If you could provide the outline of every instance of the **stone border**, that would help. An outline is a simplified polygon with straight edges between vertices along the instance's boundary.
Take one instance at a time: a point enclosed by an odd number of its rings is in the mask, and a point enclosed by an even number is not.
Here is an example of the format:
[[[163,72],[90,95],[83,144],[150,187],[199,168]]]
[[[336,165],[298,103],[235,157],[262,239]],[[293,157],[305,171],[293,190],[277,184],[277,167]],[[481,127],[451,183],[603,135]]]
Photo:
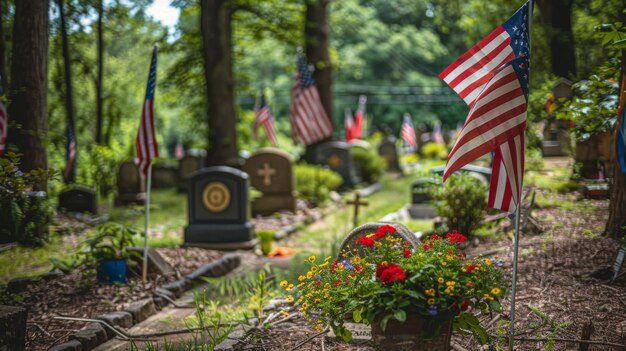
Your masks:
[[[241,256],[236,253],[228,253],[216,260],[205,264],[178,280],[164,285],[155,289],[153,297],[133,302],[124,310],[111,312],[93,318],[103,321],[112,326],[127,329],[147,319],[161,309],[193,287],[195,282],[201,281],[200,277],[220,277],[230,272],[239,266],[241,262]],[[99,323],[91,322],[85,328],[69,336],[69,341],[51,347],[48,351],[89,351],[115,337],[114,331],[105,328]]]

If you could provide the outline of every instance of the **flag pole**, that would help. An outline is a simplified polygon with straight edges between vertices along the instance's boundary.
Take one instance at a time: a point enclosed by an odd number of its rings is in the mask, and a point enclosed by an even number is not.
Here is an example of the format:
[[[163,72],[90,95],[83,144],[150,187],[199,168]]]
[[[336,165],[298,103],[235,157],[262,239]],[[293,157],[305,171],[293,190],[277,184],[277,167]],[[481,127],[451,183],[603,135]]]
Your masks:
[[[515,311],[516,299],[516,291],[517,273],[518,259],[519,237],[519,229],[521,213],[520,209],[522,204],[521,193],[515,213],[515,234],[514,238],[513,261],[512,288],[511,293],[511,304],[510,319],[511,323],[510,325],[509,346],[508,350],[513,351],[514,335]]]
[[[148,259],[148,233],[150,214],[151,185],[152,163],[153,162],[149,162],[146,183],[146,187],[145,214],[144,237],[143,257],[142,274],[142,279],[143,283],[147,283]]]

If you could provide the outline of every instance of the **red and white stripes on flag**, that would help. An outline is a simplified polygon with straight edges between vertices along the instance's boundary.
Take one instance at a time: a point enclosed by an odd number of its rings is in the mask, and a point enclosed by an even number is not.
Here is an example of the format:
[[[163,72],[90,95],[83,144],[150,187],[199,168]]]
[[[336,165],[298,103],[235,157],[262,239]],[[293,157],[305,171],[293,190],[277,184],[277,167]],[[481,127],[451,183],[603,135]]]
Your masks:
[[[255,120],[253,126],[253,135],[256,139],[258,132],[258,128],[261,124],[265,127],[266,134],[270,142],[273,147],[277,147],[278,144],[277,139],[273,118],[270,107],[267,105],[265,97],[262,92],[257,105],[255,108]]]
[[[417,149],[417,140],[414,128],[409,114],[405,113],[403,117],[403,123],[401,127],[401,136],[405,143],[409,145],[413,149]]]
[[[300,55],[298,58],[297,67],[292,92],[292,102],[290,110],[290,114],[293,130],[294,142],[301,141],[304,145],[309,145],[317,141],[330,137],[333,132],[333,126],[328,115],[323,106],[313,79],[312,70],[304,56]]]
[[[451,173],[479,157],[493,151],[494,156],[488,207],[514,212],[520,200],[524,166],[524,139],[528,94],[528,79],[530,52],[529,28],[532,11],[532,4],[529,0],[507,21],[478,43],[440,74],[441,78],[449,84],[470,107],[470,112],[463,128],[448,158],[448,162],[444,171],[444,182]]]
[[[0,156],[1,158],[4,154],[6,146],[7,135],[8,125],[8,115],[5,107],[3,103],[0,101]]]
[[[141,120],[136,140],[136,149],[137,157],[136,161],[143,177],[147,177],[148,170],[153,159],[158,157],[158,148],[154,126],[154,104],[156,81],[157,47],[155,44],[153,51],[149,73],[145,100],[141,117]]]

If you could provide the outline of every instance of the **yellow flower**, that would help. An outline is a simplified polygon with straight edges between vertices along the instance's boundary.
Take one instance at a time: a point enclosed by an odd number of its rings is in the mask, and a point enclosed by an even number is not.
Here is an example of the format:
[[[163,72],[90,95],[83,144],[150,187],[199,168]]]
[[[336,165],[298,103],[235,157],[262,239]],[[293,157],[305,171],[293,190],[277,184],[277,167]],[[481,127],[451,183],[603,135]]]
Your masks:
[[[284,310],[282,310],[281,313],[283,316],[288,316],[289,314],[290,313]]]
[[[319,265],[319,269],[320,268],[327,266],[329,263],[327,261]]]
[[[445,294],[450,295],[452,290],[449,288],[445,289]]]
[[[445,285],[452,286],[453,286],[457,283],[454,281],[449,281],[445,283],[447,284]]]
[[[443,277],[439,277],[441,278],[438,278],[438,283],[442,284],[444,282],[444,278]]]
[[[298,300],[300,302],[302,302],[304,300],[304,296],[300,296]]]
[[[311,270],[311,272],[315,273],[318,269],[318,267],[314,266],[312,266],[310,270]]]
[[[491,260],[487,258],[486,260],[485,258],[485,264],[489,266],[490,264],[491,266],[492,262]]]
[[[295,300],[294,299],[293,296],[289,295],[286,298],[286,302],[291,303]]]
[[[304,309],[304,310],[308,309],[309,306],[308,301],[307,303],[306,301],[302,303],[302,309]]]
[[[322,328],[322,326],[318,324],[315,326],[315,330],[318,332],[321,332]]]
[[[352,259],[352,263],[354,264],[358,264],[357,265],[361,263],[361,258],[358,256],[354,256]]]
[[[453,256],[448,255],[447,254],[446,259],[449,261],[453,260]]]
[[[435,294],[435,290],[431,288],[432,289],[429,289],[425,290],[425,294],[428,296],[434,296]]]
[[[321,301],[322,300],[318,298],[314,300],[315,305],[316,304],[319,304]]]
[[[325,258],[324,261],[326,261],[326,262],[330,260],[331,258],[331,256],[329,256]]]
[[[446,266],[447,264],[446,260],[445,262],[444,260],[441,264],[442,266]]]
[[[389,263],[387,261],[383,261],[382,260],[381,265],[386,265]]]
[[[308,273],[307,271],[306,277],[307,279],[311,279],[313,275],[313,273],[309,271]]]
[[[484,294],[485,299],[490,300],[494,300],[494,298],[488,294]]]
[[[312,263],[316,261],[316,256],[312,255],[310,257],[309,255],[308,261]]]
[[[461,268],[462,272],[466,272],[467,271],[465,267],[463,267]]]
[[[296,286],[299,288],[305,285],[305,282],[303,282],[299,284]]]
[[[286,288],[289,284],[287,280],[284,280],[279,283],[281,287]]]
[[[493,288],[491,291],[492,294],[497,296],[498,295],[502,292],[501,291],[499,288]]]
[[[307,278],[303,275],[301,275],[298,277],[298,281],[302,282],[302,281],[306,279]]]
[[[290,290],[294,288],[294,285],[293,284],[289,284],[286,288],[286,290]]]
[[[374,233],[366,235],[366,237],[370,238],[374,236],[376,234]]]
[[[428,304],[433,305],[437,302],[436,301],[434,298],[429,298],[427,301]]]

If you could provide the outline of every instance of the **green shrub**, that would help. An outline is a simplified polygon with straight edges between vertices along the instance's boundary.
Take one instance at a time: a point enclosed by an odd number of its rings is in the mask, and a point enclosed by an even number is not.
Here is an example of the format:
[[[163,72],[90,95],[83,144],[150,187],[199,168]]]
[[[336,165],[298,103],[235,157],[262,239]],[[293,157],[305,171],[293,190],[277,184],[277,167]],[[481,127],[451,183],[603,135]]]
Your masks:
[[[295,170],[296,184],[298,193],[301,198],[322,202],[328,199],[330,192],[337,189],[342,184],[343,180],[339,174],[331,170],[326,169],[320,166],[305,164],[296,164],[294,168]]]
[[[469,236],[478,225],[483,218],[486,209],[487,201],[487,189],[485,185],[476,179],[467,174],[453,174],[448,178],[443,187],[433,189],[433,197],[435,200],[435,208],[438,214],[446,219],[450,230],[457,230],[461,233]]]
[[[90,186],[95,187],[99,195],[105,197],[115,190],[117,177],[118,166],[121,160],[118,153],[116,153],[113,149],[103,145],[94,145],[91,149],[90,161],[87,165],[86,170],[86,175],[83,181]]]
[[[525,157],[525,171],[539,171],[543,170],[544,164],[544,160],[541,154],[541,150],[537,148],[530,148],[526,150]]]
[[[422,147],[421,152],[425,158],[432,159],[446,159],[448,155],[448,151],[445,145],[439,144],[432,142],[426,144]]]
[[[31,245],[39,245],[45,241],[47,232],[47,225],[50,221],[53,210],[45,192],[34,192],[30,191],[33,185],[48,181],[55,176],[55,172],[38,169],[25,172],[20,171],[19,167],[21,155],[10,152],[4,158],[0,158],[0,242],[9,242],[16,241],[22,244]]]
[[[557,185],[555,190],[560,194],[571,193],[580,189],[580,186],[578,182],[571,180],[569,181],[562,182]]]
[[[370,183],[376,183],[384,173],[386,168],[385,160],[373,150],[369,150],[359,147],[353,147],[351,150],[351,154],[354,162],[360,167],[363,181]]]

